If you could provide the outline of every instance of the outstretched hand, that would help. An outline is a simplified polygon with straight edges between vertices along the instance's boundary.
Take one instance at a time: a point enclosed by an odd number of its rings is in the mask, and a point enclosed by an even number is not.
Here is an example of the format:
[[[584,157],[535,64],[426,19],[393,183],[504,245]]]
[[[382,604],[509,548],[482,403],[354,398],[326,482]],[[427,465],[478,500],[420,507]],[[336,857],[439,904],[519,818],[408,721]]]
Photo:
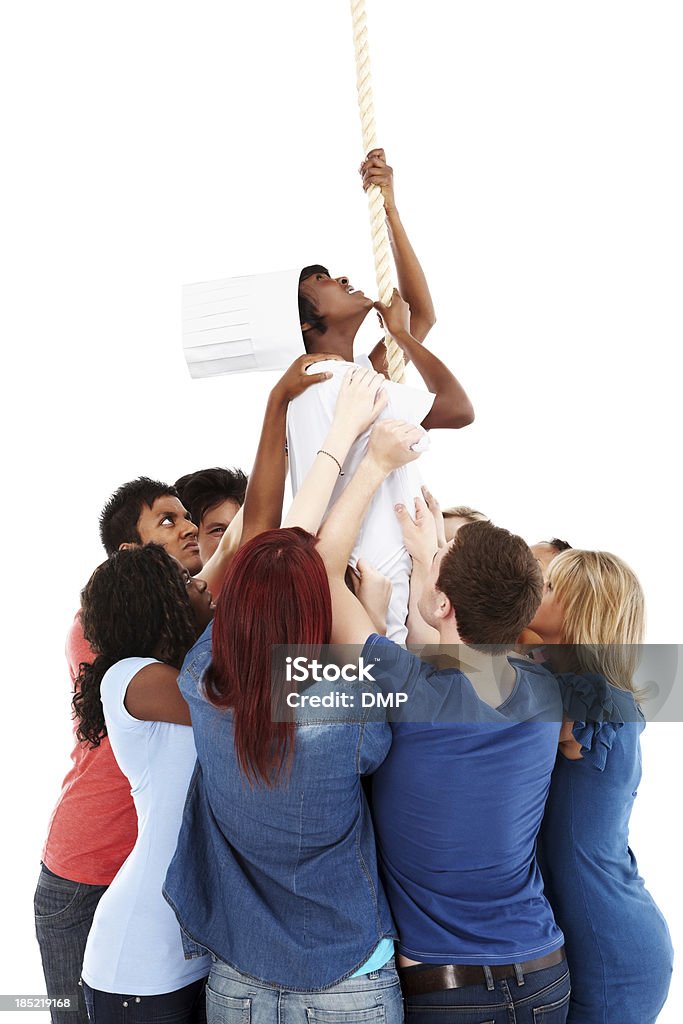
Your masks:
[[[421,489],[423,497],[429,510],[434,518],[439,548],[446,547],[448,542],[446,536],[444,518],[438,501],[425,485],[422,485]]]
[[[273,390],[279,393],[281,397],[287,401],[291,401],[313,385],[331,379],[333,373],[325,372],[310,374],[306,372],[308,367],[318,362],[326,360],[341,360],[341,356],[321,353],[311,354],[306,353],[295,360],[285,372],[278,382]]]
[[[401,527],[405,546],[415,563],[419,563],[426,567],[430,566],[438,549],[437,534],[434,518],[427,505],[421,498],[415,497],[415,518],[413,519],[407,508],[401,504],[394,507]]]

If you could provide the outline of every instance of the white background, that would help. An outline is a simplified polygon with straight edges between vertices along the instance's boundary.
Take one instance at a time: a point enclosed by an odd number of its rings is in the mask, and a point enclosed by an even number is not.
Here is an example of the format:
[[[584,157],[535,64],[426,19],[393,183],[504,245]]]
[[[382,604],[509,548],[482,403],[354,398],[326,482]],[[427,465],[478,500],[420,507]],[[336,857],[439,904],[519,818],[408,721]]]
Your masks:
[[[63,641],[82,586],[102,555],[97,532],[98,511],[115,486],[142,473],[167,480],[214,463],[251,467],[270,374],[192,383],[179,345],[181,283],[322,262],[371,294],[374,289],[365,200],[356,171],[361,156],[349,14],[344,0],[232,3],[23,1],[5,8],[1,36],[3,222],[2,313],[5,586],[3,758],[3,927],[0,992],[44,992],[30,906],[47,819],[69,761],[70,737]],[[471,2],[368,0],[379,138],[395,167],[398,207],[430,279],[439,321],[429,342],[452,367],[472,395],[478,419],[468,430],[437,434],[421,470],[443,503],[469,503],[532,541],[555,534],[579,546],[611,549],[637,569],[648,599],[650,641],[680,641],[679,427],[682,259],[681,8],[674,2],[516,0]],[[652,723],[644,736],[644,775],[631,835],[643,874],[678,938],[683,930],[678,840],[680,724]],[[679,985],[660,1021],[680,1021],[683,996]],[[378,337],[372,322],[367,347]]]

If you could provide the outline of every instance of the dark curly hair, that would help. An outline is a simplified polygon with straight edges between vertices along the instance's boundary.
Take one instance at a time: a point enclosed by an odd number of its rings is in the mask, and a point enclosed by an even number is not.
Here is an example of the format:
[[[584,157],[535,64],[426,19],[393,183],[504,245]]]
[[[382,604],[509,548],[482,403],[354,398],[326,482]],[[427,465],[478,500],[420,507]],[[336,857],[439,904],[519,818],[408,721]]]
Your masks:
[[[199,527],[206,513],[226,500],[233,500],[241,506],[244,502],[248,476],[240,469],[226,469],[219,466],[184,475],[175,482],[174,486],[182,503],[189,511],[195,524]]]
[[[84,636],[97,655],[93,663],[81,663],[72,703],[78,723],[77,738],[95,747],[107,733],[100,696],[101,682],[107,670],[120,660],[130,657],[152,657],[179,669],[185,655],[196,640],[198,630],[183,579],[176,563],[160,545],[149,545],[118,551],[97,568],[81,593],[82,625]]]

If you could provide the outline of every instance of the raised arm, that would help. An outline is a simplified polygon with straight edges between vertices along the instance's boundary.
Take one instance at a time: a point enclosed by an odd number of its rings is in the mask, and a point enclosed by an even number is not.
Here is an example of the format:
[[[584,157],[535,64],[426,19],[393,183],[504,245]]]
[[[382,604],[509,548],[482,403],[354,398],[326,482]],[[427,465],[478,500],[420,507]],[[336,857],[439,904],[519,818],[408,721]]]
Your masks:
[[[393,181],[393,169],[387,164],[384,150],[380,148],[370,151],[360,168],[364,191],[373,185],[379,186],[382,191],[390,242],[397,274],[399,290],[410,306],[410,333],[418,342],[422,343],[436,321],[432,298],[424,272],[406,233],[396,206]],[[385,348],[382,341],[375,351],[380,352]]]
[[[270,393],[268,400],[254,466],[250,475],[244,503],[244,521],[241,544],[267,530],[279,527],[281,521],[287,463],[286,454],[286,419],[289,402],[309,387],[327,380],[332,376],[329,372],[310,374],[306,372],[307,367],[322,360],[339,358],[325,354],[305,354],[294,361]]]
[[[347,587],[344,578],[346,567],[356,539],[359,527],[378,488],[392,470],[419,457],[411,448],[422,436],[422,429],[398,420],[383,420],[376,424],[371,433],[368,451],[345,490],[333,507],[319,534],[318,549],[326,566],[332,599],[333,615],[332,642],[362,644],[374,630],[373,623],[365,609]]]
[[[387,397],[383,389],[384,377],[374,371],[357,367],[349,370],[342,381],[330,429],[310,469],[296,495],[284,522],[285,527],[298,526],[313,534],[317,533],[351,446],[358,436],[366,430],[386,405]]]
[[[417,341],[410,333],[410,309],[396,289],[389,306],[376,301],[375,306],[378,310],[388,331],[400,346],[406,355],[412,359],[428,390],[436,396],[431,409],[422,424],[425,429],[438,428],[458,428],[469,425],[474,419],[473,407],[465,391],[448,367],[432,352]]]
[[[402,531],[404,543],[412,559],[412,569],[410,583],[409,607],[407,623],[407,645],[418,647],[440,643],[439,632],[425,622],[418,608],[419,597],[426,583],[433,560],[438,548],[437,528],[434,515],[422,499],[415,498],[415,519],[411,517],[409,510],[404,505],[397,505],[395,509]]]

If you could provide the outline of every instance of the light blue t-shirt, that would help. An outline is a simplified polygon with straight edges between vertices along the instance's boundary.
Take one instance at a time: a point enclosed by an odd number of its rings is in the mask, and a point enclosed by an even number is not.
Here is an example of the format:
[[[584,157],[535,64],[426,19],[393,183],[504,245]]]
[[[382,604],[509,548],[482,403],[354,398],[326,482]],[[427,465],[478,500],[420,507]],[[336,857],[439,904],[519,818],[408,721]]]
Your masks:
[[[386,938],[381,940],[369,958],[351,977],[357,977],[365,975],[378,970],[387,964],[394,954],[394,939]]]
[[[210,968],[210,957],[184,960],[180,929],[174,913],[162,895],[162,885],[177,842],[187,790],[196,759],[192,728],[183,725],[137,720],[126,710],[124,702],[127,689],[135,674],[155,660],[148,658],[130,658],[118,662],[103,676],[101,695],[110,743],[121,770],[129,778],[138,818],[138,835],[135,846],[98,904],[85,951],[82,978],[91,988],[110,993],[132,993],[143,996],[170,993],[208,975]]]

